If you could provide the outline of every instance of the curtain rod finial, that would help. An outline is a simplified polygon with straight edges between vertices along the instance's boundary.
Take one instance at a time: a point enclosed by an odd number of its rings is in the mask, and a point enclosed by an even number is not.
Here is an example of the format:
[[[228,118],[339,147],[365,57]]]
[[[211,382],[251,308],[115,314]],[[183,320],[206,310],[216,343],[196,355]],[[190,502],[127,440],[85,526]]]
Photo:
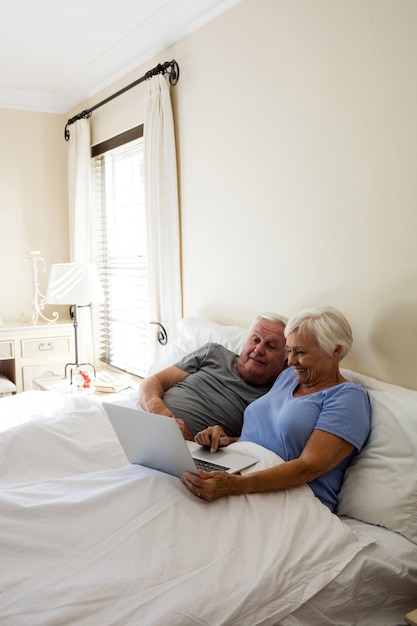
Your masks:
[[[178,64],[175,60],[172,60],[170,64],[169,79],[170,84],[173,86],[177,85],[179,78],[180,72]]]

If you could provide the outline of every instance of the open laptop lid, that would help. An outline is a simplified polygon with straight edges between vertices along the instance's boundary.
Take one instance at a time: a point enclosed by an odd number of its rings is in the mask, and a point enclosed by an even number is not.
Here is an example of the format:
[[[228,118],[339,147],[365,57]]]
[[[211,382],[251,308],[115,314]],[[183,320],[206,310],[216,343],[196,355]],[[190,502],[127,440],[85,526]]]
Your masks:
[[[142,465],[180,477],[184,471],[198,472],[193,457],[224,466],[229,473],[236,473],[258,461],[255,457],[235,452],[227,448],[222,448],[213,454],[207,449],[193,442],[186,442],[175,420],[165,416],[149,413],[139,409],[103,402],[103,406],[130,463]]]

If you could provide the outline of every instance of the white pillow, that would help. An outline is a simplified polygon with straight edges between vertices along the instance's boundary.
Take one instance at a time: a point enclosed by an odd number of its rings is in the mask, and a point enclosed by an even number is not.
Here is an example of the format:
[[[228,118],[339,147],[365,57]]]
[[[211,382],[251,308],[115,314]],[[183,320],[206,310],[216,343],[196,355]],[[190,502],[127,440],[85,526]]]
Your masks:
[[[218,343],[238,354],[240,354],[247,337],[249,329],[238,326],[232,326],[222,325],[211,321],[193,317],[185,317],[178,322],[176,334],[167,357],[163,360],[152,365],[147,374],[148,375],[154,374],[171,365],[179,361],[182,357],[209,342]]]
[[[339,497],[338,514],[348,516],[398,532],[417,544],[417,393],[404,389],[404,395],[398,394],[398,387],[395,393],[377,390],[368,390],[372,409],[372,427],[368,442],[347,470]]]
[[[223,325],[207,320],[191,317],[185,317],[179,321],[175,346],[185,353],[189,353],[205,344],[209,342],[219,343],[235,353],[240,353],[246,340],[248,333],[248,329],[238,326],[231,326]]]
[[[417,401],[417,391],[379,380],[354,371],[347,369],[341,369],[341,373],[347,380],[357,382],[363,385],[367,390],[378,391],[384,391],[394,395],[409,396]]]

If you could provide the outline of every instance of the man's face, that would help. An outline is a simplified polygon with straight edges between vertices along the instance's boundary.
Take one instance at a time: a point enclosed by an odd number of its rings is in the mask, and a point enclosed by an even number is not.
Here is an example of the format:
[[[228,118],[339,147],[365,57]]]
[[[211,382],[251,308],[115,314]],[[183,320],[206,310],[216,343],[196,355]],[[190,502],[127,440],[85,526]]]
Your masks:
[[[243,380],[249,384],[256,386],[260,386],[273,383],[286,366],[285,358],[286,354],[286,343],[284,335],[284,324],[265,319],[261,319],[252,328],[238,360],[238,373]]]

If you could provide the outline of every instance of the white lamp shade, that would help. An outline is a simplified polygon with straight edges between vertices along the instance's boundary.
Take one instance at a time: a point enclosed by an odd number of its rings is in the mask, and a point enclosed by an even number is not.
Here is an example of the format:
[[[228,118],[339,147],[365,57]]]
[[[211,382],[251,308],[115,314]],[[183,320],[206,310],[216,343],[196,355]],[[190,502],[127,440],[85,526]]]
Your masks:
[[[65,263],[51,265],[49,280],[46,297],[46,302],[51,304],[70,305],[85,305],[95,302],[104,301],[104,295],[96,267],[93,263]]]

